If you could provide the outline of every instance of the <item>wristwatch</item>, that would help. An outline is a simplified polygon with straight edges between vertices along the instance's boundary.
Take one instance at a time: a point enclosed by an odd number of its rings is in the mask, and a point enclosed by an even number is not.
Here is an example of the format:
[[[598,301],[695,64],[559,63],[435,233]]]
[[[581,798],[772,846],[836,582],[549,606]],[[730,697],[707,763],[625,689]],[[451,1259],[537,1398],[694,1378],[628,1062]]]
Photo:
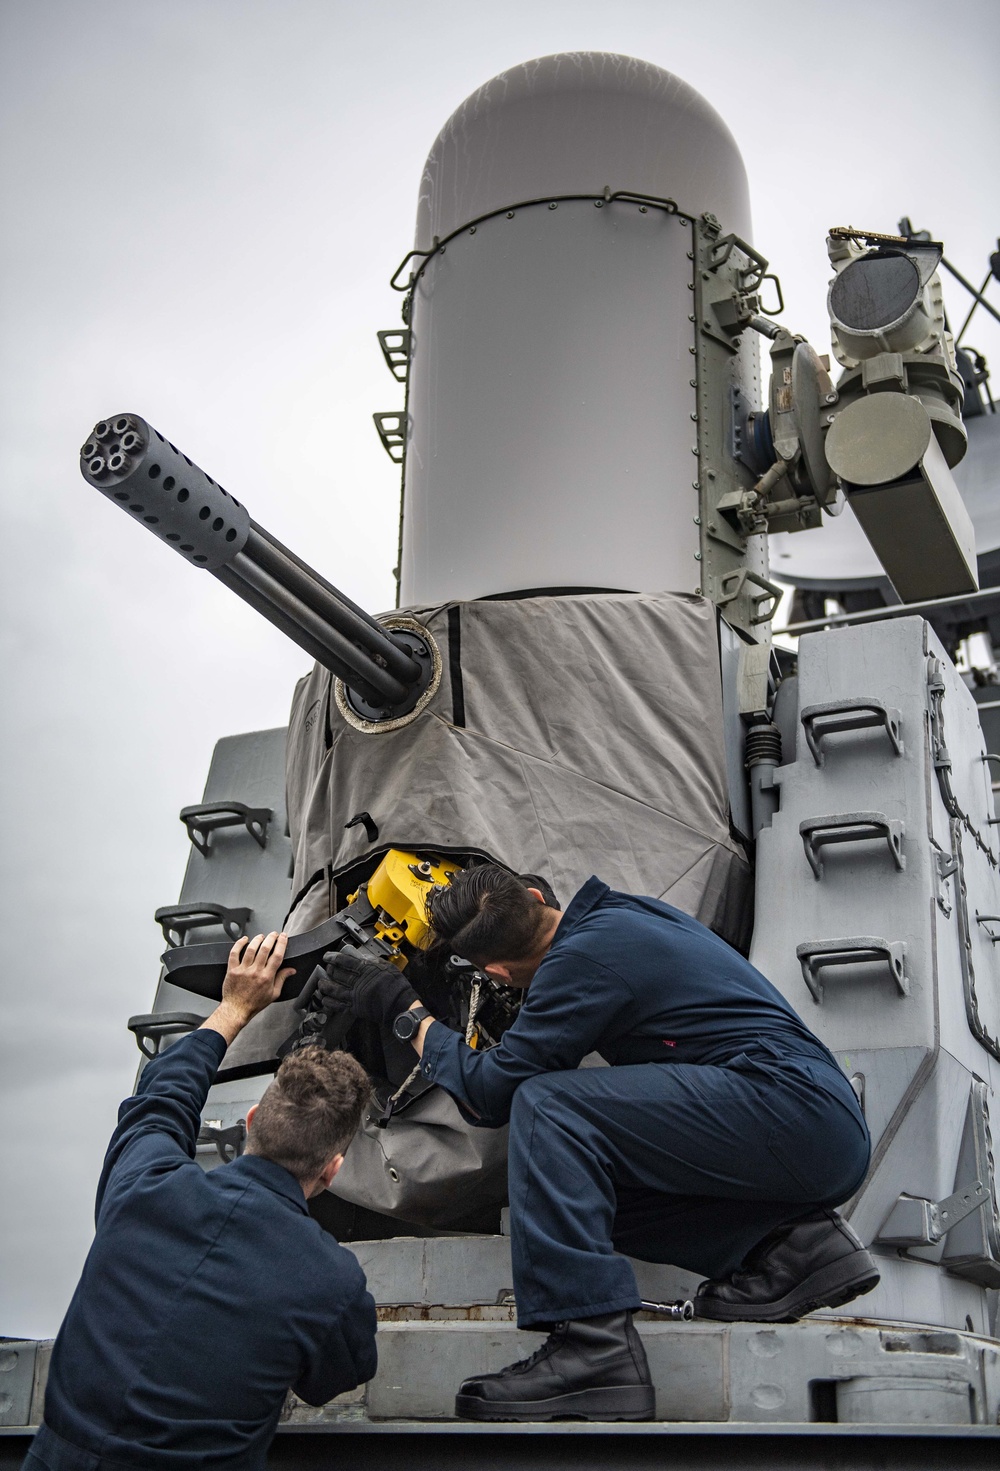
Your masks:
[[[393,1034],[398,1040],[406,1042],[412,1041],[416,1036],[423,1021],[431,1016],[430,1012],[422,1007],[416,1007],[403,1012],[395,1018],[392,1028]]]

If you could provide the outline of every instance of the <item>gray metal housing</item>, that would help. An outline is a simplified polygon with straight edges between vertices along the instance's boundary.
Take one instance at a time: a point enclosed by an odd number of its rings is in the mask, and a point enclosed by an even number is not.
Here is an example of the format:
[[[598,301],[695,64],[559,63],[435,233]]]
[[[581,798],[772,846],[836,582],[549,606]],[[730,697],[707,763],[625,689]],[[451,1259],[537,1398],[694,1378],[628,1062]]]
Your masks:
[[[542,59],[493,80],[466,102],[448,123],[427,159],[418,213],[418,249],[433,254],[413,267],[399,601],[408,606],[542,588],[694,591],[702,586],[698,481],[699,419],[694,222],[707,211],[744,239],[749,232],[746,180],[738,150],[723,123],[702,99],[671,74],[624,57],[576,54]]]
[[[975,702],[924,620],[910,617],[807,636],[800,641],[796,746],[775,774],[781,807],[757,839],[757,913],[751,960],[772,980],[835,1054],[860,1093],[875,1148],[867,1181],[846,1209],[860,1235],[878,1251],[882,1283],[858,1305],[866,1318],[996,1333],[996,1288],[1000,1286],[1000,1221],[991,1130],[997,1127],[996,1087],[1000,1079],[1000,969],[989,916],[1000,911],[997,838],[985,751]],[[978,1185],[977,1207],[939,1235],[931,1228],[935,1207]]]
[[[421,251],[482,215],[525,201],[565,194],[598,195],[607,187],[675,198],[691,214],[711,212],[748,240],[751,228],[748,186],[740,153],[727,126],[704,98],[680,78],[649,62],[613,53],[571,52],[543,57],[509,68],[474,91],[447,121],[429,153],[420,184],[415,245]]]

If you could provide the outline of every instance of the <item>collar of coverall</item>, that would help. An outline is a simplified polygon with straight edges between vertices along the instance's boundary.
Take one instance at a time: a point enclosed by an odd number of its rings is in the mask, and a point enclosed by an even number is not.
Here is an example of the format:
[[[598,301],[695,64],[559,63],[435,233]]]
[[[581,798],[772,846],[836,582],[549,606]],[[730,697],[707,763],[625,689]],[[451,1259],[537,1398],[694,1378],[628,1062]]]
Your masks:
[[[244,1154],[231,1163],[230,1169],[249,1176],[257,1182],[277,1194],[286,1198],[303,1213],[308,1213],[308,1208],[302,1186],[297,1179],[281,1166],[259,1155]]]
[[[565,910],[554,935],[550,949],[566,938],[580,921],[611,891],[608,885],[595,876],[591,876],[574,896]]]

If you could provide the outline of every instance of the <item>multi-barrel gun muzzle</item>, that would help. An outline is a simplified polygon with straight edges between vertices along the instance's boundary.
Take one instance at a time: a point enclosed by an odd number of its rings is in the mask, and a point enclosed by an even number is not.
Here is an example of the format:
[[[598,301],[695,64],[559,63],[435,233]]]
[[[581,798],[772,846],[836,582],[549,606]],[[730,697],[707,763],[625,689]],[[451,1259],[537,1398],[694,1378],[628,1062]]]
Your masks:
[[[206,569],[345,683],[357,714],[374,721],[396,718],[411,712],[432,679],[433,657],[425,641],[415,631],[386,629],[253,521],[244,506],[137,414],[123,414],[99,422],[81,449],[81,470],[86,480],[195,566]]]

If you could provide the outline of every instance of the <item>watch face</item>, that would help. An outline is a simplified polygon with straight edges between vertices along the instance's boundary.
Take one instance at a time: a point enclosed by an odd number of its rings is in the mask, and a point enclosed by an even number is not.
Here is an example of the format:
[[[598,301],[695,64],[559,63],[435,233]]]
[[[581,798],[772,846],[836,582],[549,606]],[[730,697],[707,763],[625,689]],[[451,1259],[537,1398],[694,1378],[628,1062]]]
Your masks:
[[[393,1025],[393,1032],[398,1039],[406,1041],[411,1039],[416,1033],[419,1028],[419,1022],[415,1014],[409,1011],[403,1013],[396,1018]]]

